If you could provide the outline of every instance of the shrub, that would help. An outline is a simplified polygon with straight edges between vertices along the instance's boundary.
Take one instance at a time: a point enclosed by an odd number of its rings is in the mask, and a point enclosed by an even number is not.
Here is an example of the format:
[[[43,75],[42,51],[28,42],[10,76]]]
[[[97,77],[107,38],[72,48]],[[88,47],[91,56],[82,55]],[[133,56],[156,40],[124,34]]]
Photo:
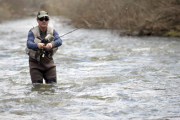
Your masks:
[[[171,29],[180,30],[179,22],[180,20],[180,0],[125,0],[70,0],[53,0],[53,2],[49,0],[46,0],[46,7],[47,9],[48,7],[51,12],[56,14],[65,16],[71,19],[73,24],[77,27],[83,26],[88,28],[109,29],[117,29],[130,31],[139,31],[139,35],[147,34],[148,35],[156,35],[163,34],[167,32]]]

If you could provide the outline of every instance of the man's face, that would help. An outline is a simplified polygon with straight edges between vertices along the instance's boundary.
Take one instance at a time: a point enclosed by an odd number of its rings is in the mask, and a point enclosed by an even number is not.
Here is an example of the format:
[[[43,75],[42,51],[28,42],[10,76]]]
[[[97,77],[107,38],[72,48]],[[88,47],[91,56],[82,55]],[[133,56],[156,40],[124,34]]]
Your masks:
[[[38,22],[40,28],[47,28],[49,22],[49,18],[46,16],[47,17],[37,18],[37,22]]]

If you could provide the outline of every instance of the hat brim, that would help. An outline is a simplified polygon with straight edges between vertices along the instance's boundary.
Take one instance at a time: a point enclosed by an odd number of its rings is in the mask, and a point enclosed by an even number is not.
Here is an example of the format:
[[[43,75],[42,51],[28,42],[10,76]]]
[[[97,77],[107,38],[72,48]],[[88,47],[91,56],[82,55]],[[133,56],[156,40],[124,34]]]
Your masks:
[[[38,18],[47,17],[45,16],[50,17],[47,15],[39,15]]]

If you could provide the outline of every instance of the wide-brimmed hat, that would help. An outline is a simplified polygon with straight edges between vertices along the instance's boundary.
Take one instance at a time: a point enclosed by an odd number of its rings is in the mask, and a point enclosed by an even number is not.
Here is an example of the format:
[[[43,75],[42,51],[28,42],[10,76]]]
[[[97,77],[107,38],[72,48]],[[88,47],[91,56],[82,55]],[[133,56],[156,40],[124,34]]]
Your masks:
[[[39,18],[47,16],[48,18],[48,12],[44,11],[39,11],[37,15],[38,19]]]

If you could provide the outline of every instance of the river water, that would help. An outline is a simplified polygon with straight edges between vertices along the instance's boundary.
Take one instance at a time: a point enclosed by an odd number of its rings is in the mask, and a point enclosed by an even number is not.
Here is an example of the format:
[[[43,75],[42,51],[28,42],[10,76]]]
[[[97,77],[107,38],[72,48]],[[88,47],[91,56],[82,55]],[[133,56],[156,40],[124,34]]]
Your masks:
[[[54,85],[48,85],[44,84],[39,86],[32,86],[29,73],[28,58],[24,50],[26,46],[27,36],[29,29],[37,25],[35,18],[26,18],[28,19],[17,20],[6,22],[0,24],[0,110],[0,120],[48,120],[50,119],[57,120],[125,120],[129,119],[136,120],[141,120],[174,119],[172,120],[180,119],[180,40],[177,38],[151,37],[132,37],[120,36],[116,33],[108,30],[93,30],[81,29],[61,38],[63,40],[63,44],[58,51],[54,58],[57,68],[57,73],[58,83]],[[60,36],[74,29],[73,27],[67,25],[62,18],[53,17],[50,22],[49,26],[54,27],[58,32]]]

